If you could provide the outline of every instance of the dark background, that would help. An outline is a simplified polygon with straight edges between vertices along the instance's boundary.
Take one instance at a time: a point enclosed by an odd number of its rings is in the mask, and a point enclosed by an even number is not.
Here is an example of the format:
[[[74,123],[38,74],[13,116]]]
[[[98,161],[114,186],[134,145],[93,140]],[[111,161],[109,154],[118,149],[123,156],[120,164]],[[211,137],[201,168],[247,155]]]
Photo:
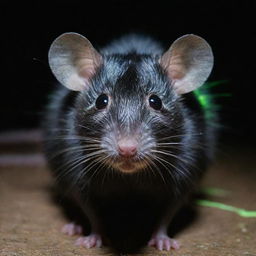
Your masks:
[[[151,35],[162,42],[167,49],[173,40],[184,34],[193,33],[201,36],[207,40],[212,47],[215,57],[215,67],[208,81],[225,80],[227,82],[214,89],[215,93],[230,93],[231,97],[220,97],[216,100],[221,106],[222,139],[253,144],[256,140],[255,76],[256,70],[255,58],[256,36],[256,25],[255,18],[256,14],[255,1],[187,1],[183,0],[175,1],[130,1],[126,0],[92,1],[82,0],[84,1],[34,1],[30,4],[18,6],[14,1],[1,2],[1,41],[3,45],[1,49],[1,91],[0,102],[1,130],[11,130],[38,127],[42,110],[46,103],[48,95],[56,85],[55,80],[48,66],[47,55],[50,44],[60,33],[73,31],[85,35],[93,44],[96,48],[104,45],[112,39],[128,32],[140,32]]]

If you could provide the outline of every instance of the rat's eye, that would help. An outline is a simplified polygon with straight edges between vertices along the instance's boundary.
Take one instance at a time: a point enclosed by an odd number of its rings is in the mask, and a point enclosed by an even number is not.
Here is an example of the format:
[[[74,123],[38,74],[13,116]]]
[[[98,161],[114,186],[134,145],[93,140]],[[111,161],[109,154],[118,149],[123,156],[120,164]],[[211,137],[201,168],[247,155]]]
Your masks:
[[[150,96],[149,99],[149,103],[150,107],[151,107],[156,110],[161,110],[162,106],[162,102],[160,98],[156,95],[154,95],[154,94]]]
[[[106,108],[109,102],[109,99],[107,95],[105,94],[101,94],[97,99],[95,105],[97,109],[102,109]]]

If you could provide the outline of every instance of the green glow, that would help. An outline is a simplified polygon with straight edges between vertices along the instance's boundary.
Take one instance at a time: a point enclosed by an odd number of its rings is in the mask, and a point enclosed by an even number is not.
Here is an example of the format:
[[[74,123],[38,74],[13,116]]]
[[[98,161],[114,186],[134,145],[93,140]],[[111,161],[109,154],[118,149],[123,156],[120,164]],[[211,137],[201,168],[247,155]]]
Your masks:
[[[206,200],[197,200],[196,203],[201,206],[211,207],[216,208],[227,211],[233,212],[237,214],[242,217],[247,218],[256,218],[256,211],[250,211],[240,208],[235,207],[230,205],[227,205],[222,203]]]
[[[195,93],[200,104],[203,108],[206,108],[210,106],[209,96],[201,94],[197,91],[195,91]]]
[[[203,193],[206,195],[213,196],[218,196],[222,197],[226,196],[230,194],[230,191],[225,190],[220,188],[210,187],[204,187],[206,188],[202,188],[201,191]]]
[[[220,80],[218,81],[207,82],[202,86],[209,88],[215,87],[228,82],[227,80]]]
[[[209,88],[215,87],[224,83],[226,83],[226,81],[224,80],[219,80],[221,81],[207,82],[202,86],[195,90],[194,93],[198,100],[201,106],[206,109],[211,107],[212,105],[212,98],[224,96],[228,96],[228,94],[210,94],[208,91]]]
[[[224,93],[211,93],[210,94],[209,89],[220,85],[227,82],[226,80],[219,80],[221,81],[207,82],[202,86],[195,90],[193,92],[202,108],[204,109],[206,119],[209,121],[213,120],[212,121],[214,122],[215,117],[215,113],[220,107],[214,103],[213,99],[221,97],[230,97],[231,95],[232,94]]]

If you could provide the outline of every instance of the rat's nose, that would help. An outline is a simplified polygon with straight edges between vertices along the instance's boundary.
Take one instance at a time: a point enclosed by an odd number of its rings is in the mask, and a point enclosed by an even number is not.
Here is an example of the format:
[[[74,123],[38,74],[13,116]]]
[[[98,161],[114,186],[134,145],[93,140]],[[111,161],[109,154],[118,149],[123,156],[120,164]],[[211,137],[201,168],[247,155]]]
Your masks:
[[[119,155],[120,155],[124,157],[132,157],[136,155],[137,151],[138,142],[134,139],[130,138],[124,138],[118,141],[118,149]]]
[[[120,155],[124,157],[131,157],[135,155],[137,151],[137,148],[134,146],[124,146],[120,147],[120,146],[118,147],[119,153]]]

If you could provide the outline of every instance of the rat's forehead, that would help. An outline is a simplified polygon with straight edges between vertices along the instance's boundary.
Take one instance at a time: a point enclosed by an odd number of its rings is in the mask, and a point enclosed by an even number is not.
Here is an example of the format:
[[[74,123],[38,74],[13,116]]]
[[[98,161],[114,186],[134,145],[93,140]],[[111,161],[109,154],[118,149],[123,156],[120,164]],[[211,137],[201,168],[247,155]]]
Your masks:
[[[157,58],[147,55],[130,54],[126,55],[119,55],[113,55],[109,57],[108,56],[104,58],[104,63],[100,73],[101,80],[107,87],[111,87],[113,88],[121,84],[124,86],[129,84],[135,86],[151,86],[155,84],[159,85],[165,80],[161,72],[160,67],[158,63]]]
[[[108,58],[104,59],[104,62],[102,70],[102,75],[104,79],[105,80],[114,84],[127,70],[129,66],[129,64],[128,62],[123,60],[119,57],[120,58],[114,57],[110,57],[112,58]]]

